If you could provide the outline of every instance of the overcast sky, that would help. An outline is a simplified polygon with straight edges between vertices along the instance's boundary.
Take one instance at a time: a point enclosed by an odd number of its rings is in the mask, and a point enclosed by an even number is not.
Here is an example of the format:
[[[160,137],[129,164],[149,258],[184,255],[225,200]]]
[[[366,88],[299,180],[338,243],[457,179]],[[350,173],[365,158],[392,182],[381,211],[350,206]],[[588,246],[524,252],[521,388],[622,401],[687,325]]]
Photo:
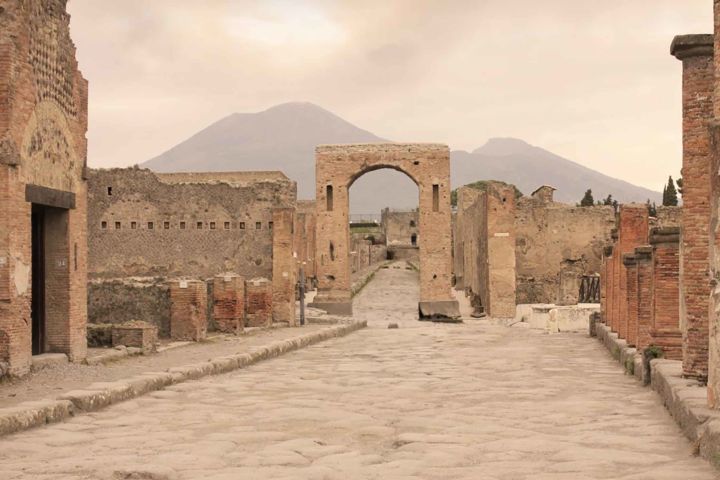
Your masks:
[[[128,166],[156,156],[222,117],[234,112],[255,112],[286,101],[311,101],[382,137],[400,141],[444,142],[454,149],[472,150],[496,135],[518,137],[607,174],[658,190],[669,174],[679,175],[681,156],[681,63],[669,55],[669,44],[676,33],[712,33],[712,0],[131,0],[70,0],[71,25],[82,71],[90,83],[90,166]]]

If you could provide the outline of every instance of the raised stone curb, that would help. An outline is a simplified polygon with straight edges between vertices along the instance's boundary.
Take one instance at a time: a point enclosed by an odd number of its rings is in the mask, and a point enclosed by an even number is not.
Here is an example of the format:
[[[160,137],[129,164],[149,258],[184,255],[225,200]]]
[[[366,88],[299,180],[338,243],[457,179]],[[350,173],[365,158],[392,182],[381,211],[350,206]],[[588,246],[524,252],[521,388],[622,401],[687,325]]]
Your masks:
[[[374,265],[374,267],[369,269],[361,276],[357,280],[352,283],[351,288],[351,297],[355,297],[372,279],[377,272],[379,270],[384,266],[390,265],[392,262],[387,261],[385,262],[380,262]]]
[[[91,384],[85,389],[66,392],[54,400],[24,402],[12,408],[0,409],[0,436],[6,435],[42,425],[59,422],[81,413],[95,411],[116,403],[143,395],[149,392],[159,390],[171,385],[212,375],[226,373],[336,337],[341,337],[367,326],[367,321],[362,321],[333,326],[322,330],[275,342],[265,346],[255,348],[248,353],[219,357],[206,362],[171,368],[165,372],[149,372],[114,382],[102,382]]]
[[[595,323],[595,332],[598,338],[618,361],[625,367],[626,372],[630,374],[628,366],[630,362],[634,365],[633,374],[642,382],[649,385],[658,394],[661,400],[688,439],[693,442],[699,454],[713,464],[716,468],[720,468],[720,412],[707,407],[707,389],[695,380],[682,378],[682,361],[654,359],[650,362],[650,378],[644,378],[645,373],[641,356],[635,348],[631,348],[604,324]]]

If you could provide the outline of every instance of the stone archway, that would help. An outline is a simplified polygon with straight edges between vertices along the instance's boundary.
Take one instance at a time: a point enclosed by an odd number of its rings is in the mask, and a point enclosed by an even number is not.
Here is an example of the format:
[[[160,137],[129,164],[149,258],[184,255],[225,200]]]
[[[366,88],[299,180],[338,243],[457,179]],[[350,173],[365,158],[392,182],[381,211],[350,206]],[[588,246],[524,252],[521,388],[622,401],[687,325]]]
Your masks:
[[[316,202],[317,226],[316,251],[318,290],[313,306],[335,314],[352,315],[352,306],[349,258],[349,191],[354,181],[367,172],[384,168],[390,168],[403,172],[415,182],[419,191],[419,226],[420,292],[419,313],[421,318],[459,318],[458,304],[451,292],[451,224],[449,147],[439,144],[353,144],[349,145],[323,145],[316,148]]]

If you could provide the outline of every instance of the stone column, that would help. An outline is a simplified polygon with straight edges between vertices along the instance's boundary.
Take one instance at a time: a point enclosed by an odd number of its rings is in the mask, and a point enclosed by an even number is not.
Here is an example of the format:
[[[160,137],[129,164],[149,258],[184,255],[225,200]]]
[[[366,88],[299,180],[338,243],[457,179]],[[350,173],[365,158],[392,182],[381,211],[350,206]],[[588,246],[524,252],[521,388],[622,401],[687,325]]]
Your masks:
[[[671,54],[683,62],[683,162],[682,173],[683,183],[680,256],[680,324],[683,335],[683,376],[703,379],[707,379],[708,345],[709,330],[708,321],[708,301],[710,288],[708,283],[710,196],[710,143],[707,122],[712,118],[714,81],[713,48],[713,35],[684,35],[675,37],[671,46]]]
[[[662,348],[665,358],[675,360],[682,360],[682,336],[679,325],[679,250],[680,230],[677,226],[667,228],[653,228],[650,237],[650,243],[653,247],[653,325],[651,329],[652,343]]]
[[[611,259],[610,272],[610,278],[612,294],[609,304],[609,324],[611,331],[617,333],[617,329],[619,304],[619,294],[618,290],[619,286],[619,276],[620,270],[618,266],[620,256],[617,242],[618,236],[617,229],[613,229],[611,233],[611,237],[613,241],[613,255]]]
[[[637,341],[638,319],[638,267],[637,260],[634,253],[623,255],[623,263],[626,273],[626,295],[627,309],[626,313],[627,321],[627,336],[626,338],[628,346],[636,346]]]
[[[653,281],[652,246],[642,246],[635,249],[635,257],[637,264],[637,320],[636,347],[639,353],[652,344],[651,330],[653,319]]]
[[[625,266],[622,261],[622,255],[634,252],[635,247],[648,244],[649,213],[646,205],[640,204],[629,204],[620,206],[617,251],[617,261],[616,265],[619,270],[617,274],[618,282],[618,288],[617,293],[619,304],[617,311],[617,331],[620,338],[627,339],[628,331],[627,274]]]
[[[288,322],[291,327],[296,325],[295,305],[296,289],[296,256],[293,250],[294,218],[295,208],[276,208],[272,210],[273,222],[273,314],[273,320],[277,322]]]

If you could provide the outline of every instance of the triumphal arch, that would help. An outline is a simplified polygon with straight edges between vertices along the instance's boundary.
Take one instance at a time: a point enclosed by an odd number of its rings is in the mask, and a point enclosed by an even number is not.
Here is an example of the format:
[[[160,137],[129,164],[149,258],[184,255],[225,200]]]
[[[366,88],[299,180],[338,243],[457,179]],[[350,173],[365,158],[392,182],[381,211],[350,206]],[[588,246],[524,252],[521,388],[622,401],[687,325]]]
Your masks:
[[[387,168],[403,172],[415,182],[419,191],[419,233],[418,237],[420,278],[419,318],[454,319],[459,318],[458,304],[451,292],[452,263],[451,254],[450,158],[448,146],[439,144],[392,144],[321,145],[316,148],[316,173],[317,227],[316,252],[318,292],[312,305],[335,314],[352,315],[352,305],[349,255],[350,238],[349,229],[349,191],[354,182],[366,172]]]

